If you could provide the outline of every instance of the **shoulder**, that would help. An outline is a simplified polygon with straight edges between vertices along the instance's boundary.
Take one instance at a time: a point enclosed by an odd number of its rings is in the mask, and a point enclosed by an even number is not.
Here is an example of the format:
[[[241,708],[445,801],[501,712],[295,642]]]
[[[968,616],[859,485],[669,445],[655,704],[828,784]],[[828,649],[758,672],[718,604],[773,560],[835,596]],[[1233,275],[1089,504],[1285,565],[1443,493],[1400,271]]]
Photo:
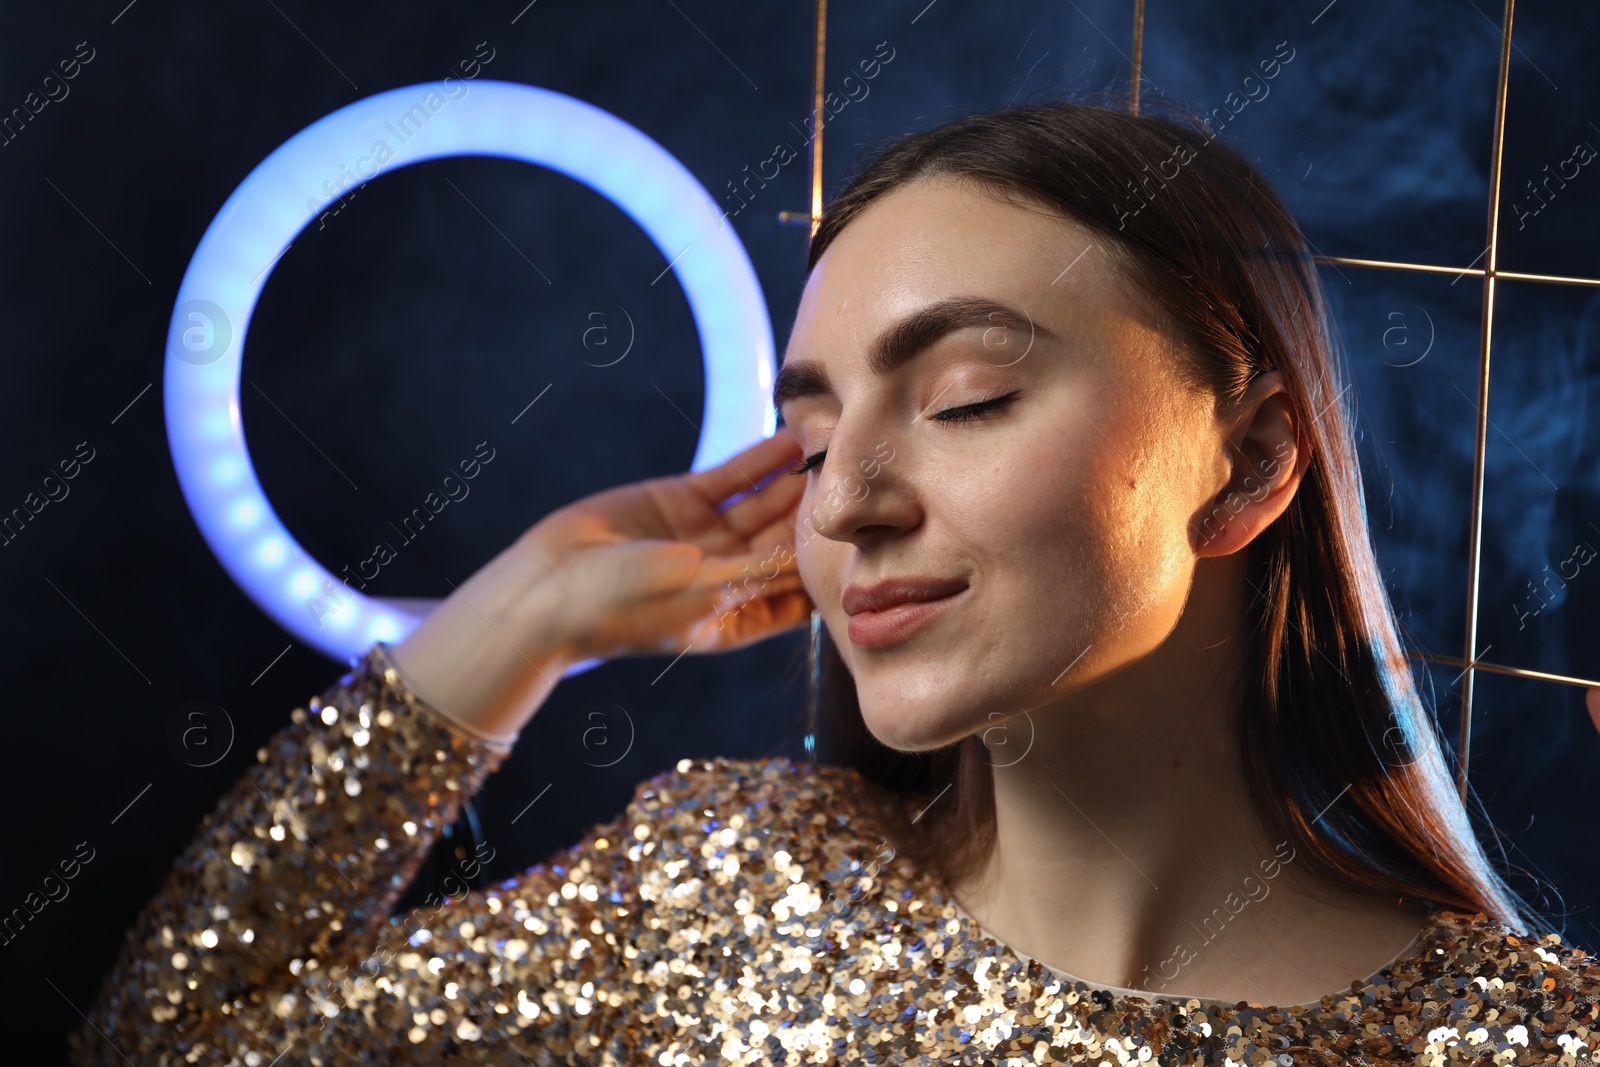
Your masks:
[[[849,768],[787,759],[717,759],[685,760],[639,784],[624,816],[632,851],[643,870],[642,881],[655,887],[656,898],[719,896],[784,894],[797,881],[823,889],[867,867],[886,845],[882,805],[894,803],[894,794]]]
[[[1504,923],[1480,913],[1466,913],[1440,908],[1430,915],[1432,927],[1424,943],[1420,968],[1422,977],[1467,983],[1477,1001],[1571,1006],[1600,1003],[1600,958],[1582,948],[1565,942],[1560,933],[1518,933]]]
[[[746,830],[835,833],[849,837],[853,827],[876,827],[882,804],[893,803],[893,795],[852,768],[794,760],[784,757],[734,759],[718,757],[684,761],[638,784],[627,810],[645,829],[700,833]]]
[[[630,806],[645,814],[663,814],[669,808],[681,808],[690,804],[748,809],[747,814],[758,814],[779,805],[791,811],[813,806],[830,806],[857,794],[869,784],[852,768],[792,760],[786,757],[732,759],[718,756],[710,759],[686,759],[638,784]]]
[[[1519,933],[1504,923],[1481,913],[1471,913],[1440,907],[1429,916],[1432,928],[1429,940],[1436,955],[1454,955],[1458,964],[1494,963],[1508,969],[1525,964],[1554,973],[1569,972],[1573,975],[1600,976],[1600,959],[1583,948],[1566,942],[1560,933]]]
[[[1591,999],[1600,998],[1600,960],[1590,951],[1565,941],[1560,933],[1552,932],[1541,935],[1515,933],[1500,923],[1492,923],[1480,916],[1473,916],[1475,922],[1494,931],[1500,957],[1506,967],[1528,977],[1526,984],[1531,988],[1547,992],[1557,990],[1559,996],[1567,993],[1586,994]]]

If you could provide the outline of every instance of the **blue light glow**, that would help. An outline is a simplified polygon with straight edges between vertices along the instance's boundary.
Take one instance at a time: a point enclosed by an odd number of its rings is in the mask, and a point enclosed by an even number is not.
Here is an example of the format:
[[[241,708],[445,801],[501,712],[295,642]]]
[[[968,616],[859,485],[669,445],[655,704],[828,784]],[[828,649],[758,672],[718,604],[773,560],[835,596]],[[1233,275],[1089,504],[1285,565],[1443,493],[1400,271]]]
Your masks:
[[[645,134],[601,109],[563,94],[525,84],[457,81],[454,94],[428,83],[382,92],[335,111],[297,133],[260,163],[223,204],[197,246],[178,292],[169,329],[164,377],[165,417],[175,468],[190,511],[219,561],[256,604],[292,634],[334,658],[349,662],[377,640],[403,641],[424,615],[351,590],[308,554],[273,511],[251,463],[238,410],[242,355],[251,313],[278,257],[345,187],[344,167],[363,175],[455,155],[497,155],[545,166],[585,183],[625,211],[651,238],[685,290],[700,338],[706,381],[701,437],[691,469],[704,470],[776,431],[771,402],[774,345],[765,300],[746,252],[705,189],[675,158]],[[425,126],[400,143],[387,124],[433,91],[448,97]],[[392,155],[380,168],[360,169],[380,140]],[[591,659],[568,669],[569,677],[603,662]]]
[[[227,487],[235,484],[244,476],[245,468],[236,456],[221,456],[211,465],[211,476],[215,485],[219,487]]]
[[[257,560],[263,567],[274,568],[282,564],[287,557],[288,550],[285,538],[278,536],[269,535],[257,542],[256,553]]]
[[[240,530],[250,530],[258,524],[262,516],[263,506],[254,499],[244,499],[233,504],[230,510],[230,515],[234,527]]]
[[[319,575],[308,567],[296,572],[290,579],[290,595],[303,602],[314,595],[319,586]]]

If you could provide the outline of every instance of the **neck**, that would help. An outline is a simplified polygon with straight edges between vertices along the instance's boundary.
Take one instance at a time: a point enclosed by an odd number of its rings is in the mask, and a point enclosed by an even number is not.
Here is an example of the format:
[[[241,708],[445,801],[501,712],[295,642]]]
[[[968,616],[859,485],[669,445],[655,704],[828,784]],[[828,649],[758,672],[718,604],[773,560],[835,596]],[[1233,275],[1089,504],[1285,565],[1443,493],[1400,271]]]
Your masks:
[[[1237,742],[1238,681],[1247,659],[1238,610],[1196,612],[1195,604],[1218,603],[1195,590],[1183,618],[1166,641],[1138,663],[1055,703],[1034,709],[984,736],[993,778],[995,836],[986,861],[975,874],[950,890],[956,899],[992,936],[1018,951],[1090,982],[1135,988],[1154,994],[1293,1004],[1339,990],[1385,965],[1420,929],[1422,907],[1317,883],[1296,868],[1294,842],[1270,839],[1251,802]]]

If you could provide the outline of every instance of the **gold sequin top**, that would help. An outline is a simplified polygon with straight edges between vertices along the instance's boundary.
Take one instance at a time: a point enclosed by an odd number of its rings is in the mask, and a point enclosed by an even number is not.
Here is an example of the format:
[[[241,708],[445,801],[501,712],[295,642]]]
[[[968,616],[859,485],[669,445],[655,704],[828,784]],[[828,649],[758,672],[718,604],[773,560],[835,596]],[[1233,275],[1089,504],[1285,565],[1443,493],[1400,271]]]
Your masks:
[[[991,1063],[1319,1064],[1590,1063],[1600,1042],[1600,964],[1557,938],[1521,938],[1483,917],[1433,910],[1413,947],[1377,976],[1318,1003],[1282,1008],[1141,996],[1063,976],[987,937],[926,872],[895,856],[863,796],[873,788],[851,770],[777,759],[688,761],[641,784],[625,811],[548,861],[498,885],[387,915],[438,837],[507,751],[458,729],[405,687],[380,643],[278,734],[213,812],[137,920],[85,1023],[70,1037],[73,1062],[86,1065],[612,1064]]]

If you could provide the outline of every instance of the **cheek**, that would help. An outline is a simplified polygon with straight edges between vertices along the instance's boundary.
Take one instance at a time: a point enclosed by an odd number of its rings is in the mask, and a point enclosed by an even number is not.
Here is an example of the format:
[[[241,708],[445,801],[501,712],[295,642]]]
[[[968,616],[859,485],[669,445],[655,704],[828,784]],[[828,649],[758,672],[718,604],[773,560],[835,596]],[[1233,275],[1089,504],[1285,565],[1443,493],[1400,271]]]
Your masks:
[[[1134,439],[1120,438],[1110,442],[1091,429],[1092,438],[1067,434],[1039,446],[1038,460],[973,486],[966,539],[984,562],[995,601],[1010,605],[997,628],[1008,636],[994,651],[1012,660],[1027,660],[1045,684],[1087,650],[1074,675],[1119,663],[1155,644],[1175,619],[1187,588],[1182,540],[1174,540],[1173,530],[1183,533],[1182,518],[1174,520],[1170,487],[1157,475]]]
[[[1130,549],[1126,484],[1121,478],[1120,463],[1079,452],[1077,461],[1053,463],[1013,486],[1008,507],[993,509],[999,526],[990,542],[1003,552],[995,561],[1024,602],[1032,602],[1041,622],[1052,616],[1062,622],[1083,617],[1103,606],[1117,585]],[[1072,452],[1054,451],[1051,455],[1062,456]]]
[[[1099,520],[1109,532],[1105,540],[1108,611],[1104,622],[1106,635],[1146,651],[1158,644],[1175,625],[1187,598],[1193,563],[1187,532],[1188,517],[1182,503],[1187,491],[1183,479],[1177,475],[1170,456],[1164,460],[1157,456],[1134,478],[1125,472],[1116,480]]]

